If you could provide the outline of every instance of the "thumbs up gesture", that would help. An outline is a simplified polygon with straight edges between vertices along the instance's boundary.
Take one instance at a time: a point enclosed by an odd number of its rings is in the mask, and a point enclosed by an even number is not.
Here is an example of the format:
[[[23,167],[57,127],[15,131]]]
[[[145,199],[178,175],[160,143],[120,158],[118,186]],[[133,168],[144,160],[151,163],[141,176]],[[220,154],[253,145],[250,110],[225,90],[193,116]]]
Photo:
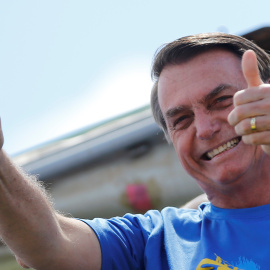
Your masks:
[[[228,116],[228,122],[234,127],[237,134],[241,136],[244,143],[254,145],[261,145],[264,152],[270,155],[270,85],[265,83],[261,80],[257,62],[256,54],[252,50],[248,50],[243,54],[242,61],[242,68],[243,74],[247,83],[247,89],[238,91],[234,96],[234,105],[235,107]]]

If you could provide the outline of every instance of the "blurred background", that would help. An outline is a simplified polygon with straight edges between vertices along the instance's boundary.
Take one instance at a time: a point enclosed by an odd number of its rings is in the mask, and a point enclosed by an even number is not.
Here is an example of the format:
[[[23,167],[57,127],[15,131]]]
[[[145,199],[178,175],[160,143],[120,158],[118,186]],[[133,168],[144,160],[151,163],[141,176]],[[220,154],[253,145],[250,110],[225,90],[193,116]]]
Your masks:
[[[165,142],[164,137],[153,121],[149,107],[150,92],[152,84],[150,76],[151,64],[154,52],[163,44],[183,36],[197,33],[218,31],[245,36],[270,51],[270,22],[267,1],[258,1],[252,4],[245,1],[169,1],[154,0],[142,1],[127,1],[55,0],[40,1],[28,0],[1,1],[0,16],[0,94],[0,113],[5,139],[4,149],[28,172],[36,174],[45,184],[54,199],[56,208],[72,216],[88,218],[121,215],[127,212],[142,213],[153,208],[160,209],[168,205],[179,206],[191,198],[201,193],[194,181],[182,170],[172,147]],[[20,269],[16,264],[5,247],[0,247],[0,268],[5,270]]]

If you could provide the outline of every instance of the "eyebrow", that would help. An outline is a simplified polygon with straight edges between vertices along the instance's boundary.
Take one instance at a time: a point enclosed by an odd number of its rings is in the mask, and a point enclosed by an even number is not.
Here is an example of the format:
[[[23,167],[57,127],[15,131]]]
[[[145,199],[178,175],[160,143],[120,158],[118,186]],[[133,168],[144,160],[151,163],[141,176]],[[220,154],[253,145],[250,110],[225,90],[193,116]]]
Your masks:
[[[184,111],[189,110],[189,107],[181,105],[170,109],[166,112],[166,116],[167,118],[171,118],[180,113]]]
[[[223,91],[229,88],[232,88],[232,86],[228,84],[221,84],[216,87],[209,93],[204,97],[200,103],[205,103],[209,101],[215,97]]]
[[[223,91],[229,88],[232,88],[232,86],[228,84],[221,84],[216,87],[209,93],[198,102],[201,103],[206,103],[208,102],[219,94]],[[191,109],[187,106],[183,105],[178,105],[180,106],[177,106],[168,110],[166,113],[166,117],[171,118],[178,114],[183,112],[184,111],[190,110]]]

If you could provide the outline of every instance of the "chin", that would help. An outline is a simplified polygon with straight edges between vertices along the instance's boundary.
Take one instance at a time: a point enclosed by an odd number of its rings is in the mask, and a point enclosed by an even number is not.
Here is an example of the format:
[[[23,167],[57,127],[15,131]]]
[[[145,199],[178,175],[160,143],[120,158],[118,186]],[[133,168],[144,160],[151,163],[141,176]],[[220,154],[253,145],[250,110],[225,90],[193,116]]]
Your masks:
[[[218,190],[219,189],[229,189],[234,188],[243,182],[242,180],[246,179],[245,175],[249,173],[249,167],[244,167],[240,168],[239,166],[235,166],[233,169],[233,167],[227,168],[229,169],[223,168],[220,170],[214,170],[210,173],[203,173],[203,171],[200,171],[196,173],[190,173],[191,176],[196,179],[196,180],[198,184],[206,193],[209,189],[213,190],[213,188]]]
[[[248,168],[242,168],[236,167],[238,168],[231,168],[228,170],[222,172],[218,172],[214,175],[211,177],[213,182],[217,184],[218,186],[222,186],[227,187],[231,185],[235,185],[241,184],[242,181],[243,183],[243,180],[250,178],[245,176],[247,175],[248,173],[250,177],[249,170]]]

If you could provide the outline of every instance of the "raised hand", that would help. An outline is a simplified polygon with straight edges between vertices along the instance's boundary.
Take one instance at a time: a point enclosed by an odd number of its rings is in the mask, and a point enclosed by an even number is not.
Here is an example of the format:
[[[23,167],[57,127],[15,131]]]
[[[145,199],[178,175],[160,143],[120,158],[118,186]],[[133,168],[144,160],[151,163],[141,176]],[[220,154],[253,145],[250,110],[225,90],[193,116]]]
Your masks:
[[[248,86],[247,89],[238,91],[234,96],[234,108],[228,117],[228,122],[235,127],[235,130],[237,134],[242,136],[243,143],[261,146],[264,152],[270,155],[270,85],[265,83],[261,80],[257,62],[256,54],[251,50],[249,50],[244,53],[242,60],[242,70]]]

